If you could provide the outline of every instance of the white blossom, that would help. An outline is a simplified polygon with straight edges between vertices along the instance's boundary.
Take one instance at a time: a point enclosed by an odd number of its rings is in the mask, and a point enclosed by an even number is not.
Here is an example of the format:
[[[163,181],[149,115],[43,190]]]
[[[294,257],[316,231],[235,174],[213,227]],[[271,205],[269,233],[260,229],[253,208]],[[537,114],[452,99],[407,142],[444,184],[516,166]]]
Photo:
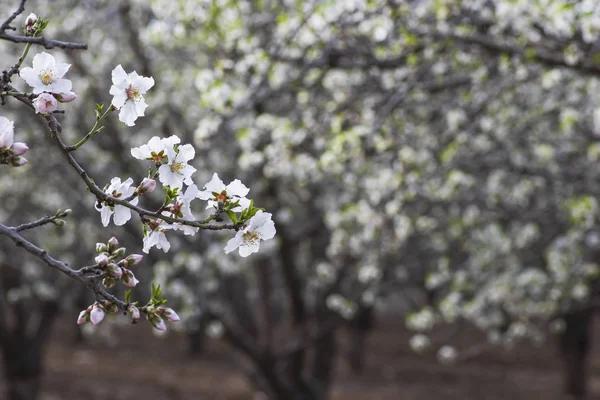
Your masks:
[[[167,138],[161,138],[157,136],[152,137],[147,144],[137,147],[131,149],[131,155],[135,158],[141,160],[151,160],[159,164],[167,159],[167,148],[173,148],[175,145],[180,143],[180,137],[174,135]]]
[[[172,217],[189,221],[194,221],[195,218],[191,211],[191,201],[197,198],[198,190],[197,186],[195,184],[188,187],[185,192],[180,193],[175,200],[175,202],[167,207],[168,211],[164,211],[163,214]],[[194,235],[198,232],[199,228],[181,224],[174,224],[173,229],[176,230],[181,230],[187,235]]]
[[[33,68],[29,67],[23,68],[19,74],[33,90],[33,94],[39,94],[45,92],[60,94],[70,92],[72,88],[72,81],[62,78],[70,68],[70,64],[62,63],[57,63],[52,55],[45,52],[34,55],[33,62]]]
[[[110,89],[110,94],[114,96],[111,104],[116,108],[120,110],[119,116],[119,120],[129,126],[135,125],[135,121],[139,116],[144,116],[144,112],[148,105],[145,101],[143,96],[148,90],[154,86],[154,81],[152,77],[143,77],[138,75],[135,71],[131,73],[127,74],[120,64],[112,72],[112,80],[113,84]]]
[[[245,186],[240,180],[236,179],[226,186],[216,173],[214,173],[211,180],[204,186],[204,190],[198,193],[198,198],[204,200],[208,200],[207,208],[213,207],[218,208],[218,203],[219,201],[223,202],[227,200],[234,202],[239,201],[241,206],[231,209],[235,212],[239,212],[248,207],[251,201],[246,197],[250,189]],[[220,194],[216,196],[212,192]],[[225,192],[224,196],[220,195],[224,192]]]
[[[104,202],[99,209],[97,204],[96,209],[101,213],[102,223],[104,227],[107,227],[110,221],[110,217],[114,214],[113,218],[115,225],[120,226],[124,225],[131,217],[131,210],[124,206],[116,204],[117,205],[112,206]],[[110,185],[105,189],[105,193],[115,198],[126,198],[133,194],[136,188],[131,186],[133,183],[133,179],[129,178],[123,183],[120,178],[116,177],[111,180]],[[139,199],[137,197],[130,201],[130,204],[135,205],[138,203]]]
[[[239,256],[246,257],[259,250],[260,241],[272,239],[275,235],[276,231],[274,223],[271,219],[272,215],[259,210],[250,220],[248,224],[241,230],[237,232],[234,238],[230,239],[224,249],[227,254],[239,248]]]
[[[162,184],[171,188],[182,188],[183,184],[189,185],[193,184],[191,177],[195,172],[195,168],[187,164],[187,163],[195,157],[195,151],[192,145],[188,144],[179,147],[177,153],[173,147],[168,147],[166,148],[168,159],[168,163],[160,166],[158,171],[159,173],[159,179]]]
[[[0,148],[8,148],[12,147],[14,138],[14,122],[9,120],[5,117],[0,117]]]
[[[162,249],[165,253],[169,251],[170,247],[170,243],[166,237],[165,232],[170,229],[173,229],[173,226],[161,220],[155,221],[149,224],[151,229],[149,232],[147,231],[143,239],[143,252],[148,253],[151,248],[155,246],[159,249]]]

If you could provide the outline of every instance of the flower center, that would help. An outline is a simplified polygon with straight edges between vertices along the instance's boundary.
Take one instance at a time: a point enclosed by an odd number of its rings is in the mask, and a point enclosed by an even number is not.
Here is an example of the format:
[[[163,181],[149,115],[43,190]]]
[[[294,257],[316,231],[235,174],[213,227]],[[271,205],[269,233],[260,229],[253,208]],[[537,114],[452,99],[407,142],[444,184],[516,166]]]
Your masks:
[[[56,80],[55,75],[55,70],[51,69],[49,70],[42,70],[39,76],[41,81],[44,85],[49,85],[55,82]]]
[[[180,170],[183,169],[184,165],[184,163],[179,162],[175,162],[171,164],[170,167],[171,172],[176,173],[180,173]]]
[[[140,96],[140,92],[138,88],[134,86],[130,85],[126,90],[127,100],[137,101]]]
[[[243,241],[248,244],[255,244],[259,242],[261,238],[261,235],[257,232],[253,231],[249,231],[249,232],[244,233],[242,237]]]

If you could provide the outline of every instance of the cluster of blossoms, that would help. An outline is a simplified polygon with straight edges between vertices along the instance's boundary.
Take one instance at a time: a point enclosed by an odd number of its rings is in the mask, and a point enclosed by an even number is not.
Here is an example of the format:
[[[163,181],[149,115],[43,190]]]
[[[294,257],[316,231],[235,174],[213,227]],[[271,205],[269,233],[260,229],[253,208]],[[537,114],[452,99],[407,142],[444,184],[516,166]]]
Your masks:
[[[25,80],[27,84],[33,88],[33,93],[37,95],[33,102],[36,113],[49,114],[57,110],[59,102],[63,103],[67,103],[76,99],[77,95],[71,91],[72,87],[71,81],[63,78],[70,68],[70,64],[62,63],[57,63],[54,57],[50,53],[43,52],[34,56],[33,61],[33,67],[29,67],[23,68],[20,72],[20,76]]]
[[[105,276],[102,283],[107,288],[113,287],[118,281],[122,282],[125,286],[134,287],[139,282],[129,268],[140,263],[144,256],[138,254],[134,254],[124,257],[126,250],[124,247],[118,247],[118,238],[112,237],[107,244],[101,243],[97,243],[96,250],[99,254],[95,259],[97,270]],[[119,262],[116,260],[122,258]]]
[[[240,256],[245,257],[259,250],[260,241],[274,238],[275,229],[271,214],[254,207],[252,201],[246,197],[250,191],[238,178],[227,185],[215,173],[210,181],[200,191],[191,178],[197,169],[188,164],[195,157],[195,149],[189,144],[180,144],[181,140],[176,136],[161,138],[155,136],[147,144],[131,149],[132,156],[137,159],[153,161],[155,169],[137,188],[132,187],[133,179],[129,178],[123,182],[117,177],[112,179],[109,185],[103,191],[112,198],[126,201],[137,206],[140,195],[152,191],[156,188],[156,180],[151,178],[157,178],[166,190],[166,198],[160,213],[168,218],[145,218],[143,248],[146,254],[154,246],[166,252],[170,251],[170,243],[165,235],[168,230],[181,230],[186,235],[194,235],[199,231],[198,223],[191,209],[191,202],[196,199],[207,200],[207,208],[214,209],[214,215],[207,220],[222,220],[222,214],[226,214],[239,228],[235,237],[228,241],[225,252],[229,253],[238,248]],[[103,226],[108,226],[112,215],[115,225],[124,225],[131,217],[131,210],[125,205],[104,201],[96,205],[97,210],[101,213]],[[170,222],[174,219],[178,222]]]
[[[113,237],[106,243],[97,243],[96,250],[99,254],[95,259],[96,264],[92,267],[90,271],[103,278],[102,283],[107,288],[113,287],[119,281],[129,287],[135,287],[139,282],[129,268],[140,263],[144,256],[137,254],[132,254],[125,257],[126,248],[120,246],[117,238]],[[161,306],[167,301],[161,298],[160,287],[153,287],[152,297],[146,306],[139,308],[136,302],[130,302],[130,290],[126,294],[126,309],[133,323],[137,323],[143,313],[155,328],[162,331],[166,330],[165,322],[179,322],[180,318],[174,310]],[[80,325],[91,321],[94,326],[102,321],[106,314],[116,314],[119,310],[119,306],[115,303],[107,300],[97,301],[81,312],[76,322]]]
[[[29,150],[28,146],[22,142],[14,142],[14,123],[5,117],[0,117],[0,164],[6,164],[10,167],[20,167],[28,162],[26,158],[21,156]]]

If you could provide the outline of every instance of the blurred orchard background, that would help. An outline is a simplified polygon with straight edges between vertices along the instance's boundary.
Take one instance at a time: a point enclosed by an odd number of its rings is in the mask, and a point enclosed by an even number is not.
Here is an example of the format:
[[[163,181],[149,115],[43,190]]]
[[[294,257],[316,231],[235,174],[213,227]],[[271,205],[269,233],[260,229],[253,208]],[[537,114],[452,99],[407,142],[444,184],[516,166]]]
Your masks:
[[[15,24],[21,27],[30,11],[51,21],[44,37],[88,43],[88,51],[50,51],[58,61],[73,64],[68,74],[79,97],[58,116],[67,142],[76,142],[94,122],[94,104],[109,103],[110,72],[118,64],[154,79],[157,85],[145,95],[149,108],[132,129],[109,117],[105,129],[77,153],[80,161],[101,186],[115,176],[144,175],[129,153],[154,136],[176,135],[195,146],[196,181],[200,187],[216,172],[226,183],[238,177],[249,187],[255,203],[273,213],[278,235],[249,258],[222,252],[230,234],[172,235],[169,254],[153,248],[137,269],[139,298],[148,296],[150,280],[160,285],[182,321],[160,336],[146,321],[133,326],[125,316],[108,317],[101,325],[76,325],[77,314],[94,300],[92,292],[45,266],[5,238],[0,239],[0,348],[3,358],[1,387],[9,400],[108,399],[338,400],[373,399],[600,399],[600,352],[595,345],[594,311],[600,304],[600,209],[600,3],[594,0],[97,0],[30,0]],[[11,100],[0,111],[15,122],[16,136],[29,144],[28,166],[0,172],[0,221],[13,226],[68,207],[74,210],[65,227],[48,226],[27,234],[29,238],[71,265],[88,265],[94,256],[95,244],[115,235],[130,252],[141,252],[142,232],[136,216],[126,226],[103,228],[92,196],[56,150],[42,121]],[[3,41],[0,45],[1,69],[7,69],[17,61],[23,46]],[[0,0],[0,14],[4,21],[18,5],[18,1]]]

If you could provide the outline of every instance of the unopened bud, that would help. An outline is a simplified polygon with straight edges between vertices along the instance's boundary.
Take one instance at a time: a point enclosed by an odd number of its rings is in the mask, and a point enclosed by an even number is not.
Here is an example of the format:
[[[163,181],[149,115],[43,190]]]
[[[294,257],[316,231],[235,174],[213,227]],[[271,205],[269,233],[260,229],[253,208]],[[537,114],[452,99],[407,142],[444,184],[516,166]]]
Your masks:
[[[19,167],[24,165],[28,163],[28,161],[27,159],[23,157],[17,156],[18,157],[14,157],[10,160],[10,164],[7,166],[10,168],[15,167]]]
[[[133,255],[129,255],[126,259],[127,266],[133,266],[139,264],[143,258],[143,255],[137,254],[131,254]]]
[[[26,28],[32,27],[37,21],[38,19],[37,15],[33,13],[30,13],[28,17],[26,18],[25,25]]]
[[[22,142],[15,142],[12,146],[11,148],[14,156],[20,156],[27,152],[29,150],[28,145]]]
[[[157,310],[160,316],[170,322],[178,322],[181,320],[180,319],[176,312],[170,308],[162,307],[158,307]]]
[[[128,311],[134,323],[140,318],[140,313],[139,309],[135,306],[134,305],[130,305],[128,308]]]
[[[107,265],[109,260],[108,261],[108,256],[105,254],[100,254],[99,256],[95,257],[95,262],[99,265]]]
[[[102,306],[98,303],[95,303],[90,314],[90,319],[93,325],[97,325],[99,323],[103,320],[105,315],[105,311]]]
[[[149,321],[153,326],[155,328],[161,331],[166,331],[166,326],[162,318],[159,316],[155,314],[150,314],[147,316]]]
[[[65,225],[65,221],[61,219],[55,219],[53,222],[56,226],[61,227],[63,227]]]
[[[88,310],[87,309],[82,311],[81,311],[77,320],[77,324],[80,325],[87,323],[90,319],[89,318],[90,314]]]
[[[156,187],[156,181],[152,179],[146,178],[143,179],[143,180],[136,190],[138,194],[148,193],[154,191]]]
[[[123,274],[120,279],[122,283],[126,286],[131,287],[135,287],[139,282],[134,275],[132,271],[127,269],[123,268]]]
[[[116,249],[119,243],[117,238],[113,236],[113,237],[110,238],[108,242],[108,247],[111,252],[115,250],[113,249]]]
[[[113,251],[112,255],[114,255],[116,257],[123,257],[125,255],[126,249],[127,248],[122,247],[115,250]]]
[[[72,214],[72,209],[66,209],[64,212],[64,216],[68,216]]]
[[[96,243],[96,252],[98,253],[102,253],[107,252],[108,248],[107,248],[106,244],[102,243]]]
[[[121,278],[123,274],[123,269],[117,265],[113,263],[111,263],[107,265],[107,271],[110,276],[117,279]]]
[[[77,95],[73,92],[67,92],[63,93],[57,94],[54,95],[59,102],[64,103],[68,103],[74,101],[77,97]]]

